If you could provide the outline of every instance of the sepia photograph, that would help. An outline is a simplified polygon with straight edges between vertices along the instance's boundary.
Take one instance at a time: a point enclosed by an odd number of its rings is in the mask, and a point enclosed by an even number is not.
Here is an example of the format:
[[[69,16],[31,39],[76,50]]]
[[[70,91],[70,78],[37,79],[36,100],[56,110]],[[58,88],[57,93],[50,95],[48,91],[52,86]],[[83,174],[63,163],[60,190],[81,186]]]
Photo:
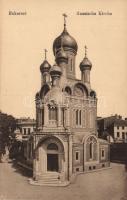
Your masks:
[[[127,58],[126,54],[127,50],[127,2],[124,0],[113,0],[109,1],[93,0],[73,0],[69,1],[33,0],[1,0],[0,3],[0,200],[63,200],[67,199],[80,200],[127,200],[127,88]]]

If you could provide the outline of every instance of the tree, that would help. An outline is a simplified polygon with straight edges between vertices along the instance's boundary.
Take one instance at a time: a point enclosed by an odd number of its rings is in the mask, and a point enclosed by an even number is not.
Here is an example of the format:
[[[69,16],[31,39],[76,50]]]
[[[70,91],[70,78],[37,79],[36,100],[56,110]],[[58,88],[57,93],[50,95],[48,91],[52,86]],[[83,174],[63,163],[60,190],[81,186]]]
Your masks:
[[[3,155],[5,152],[5,146],[9,146],[10,144],[11,138],[15,137],[14,136],[14,131],[16,128],[16,119],[11,115],[10,115],[3,113],[0,110],[0,162],[1,160],[2,153]]]

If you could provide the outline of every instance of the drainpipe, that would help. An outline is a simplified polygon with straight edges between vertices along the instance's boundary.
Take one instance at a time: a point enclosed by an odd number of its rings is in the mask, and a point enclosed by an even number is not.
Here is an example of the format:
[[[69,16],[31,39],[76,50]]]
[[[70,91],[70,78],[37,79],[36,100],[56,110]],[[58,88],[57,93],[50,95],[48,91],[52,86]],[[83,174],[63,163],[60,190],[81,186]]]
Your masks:
[[[85,171],[85,167],[84,158],[84,142],[83,144],[83,173]]]
[[[69,152],[70,148],[69,147],[70,147],[69,140],[69,134],[68,136],[68,182],[70,178],[69,176],[70,176],[69,170],[70,170],[69,157]]]

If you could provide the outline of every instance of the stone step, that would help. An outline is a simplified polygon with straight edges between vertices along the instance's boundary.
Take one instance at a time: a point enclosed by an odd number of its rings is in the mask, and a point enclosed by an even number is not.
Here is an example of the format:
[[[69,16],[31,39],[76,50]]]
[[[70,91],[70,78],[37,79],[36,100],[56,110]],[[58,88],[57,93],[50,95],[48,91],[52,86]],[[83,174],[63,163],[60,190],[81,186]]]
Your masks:
[[[45,182],[41,180],[35,181],[31,179],[29,179],[29,183],[33,185],[47,186],[64,186],[64,187],[68,185],[69,185],[69,181],[63,181],[65,182],[57,181],[53,182],[49,181]]]
[[[42,178],[57,178],[57,180],[59,176],[60,178],[60,174],[58,173],[45,173],[39,176]]]

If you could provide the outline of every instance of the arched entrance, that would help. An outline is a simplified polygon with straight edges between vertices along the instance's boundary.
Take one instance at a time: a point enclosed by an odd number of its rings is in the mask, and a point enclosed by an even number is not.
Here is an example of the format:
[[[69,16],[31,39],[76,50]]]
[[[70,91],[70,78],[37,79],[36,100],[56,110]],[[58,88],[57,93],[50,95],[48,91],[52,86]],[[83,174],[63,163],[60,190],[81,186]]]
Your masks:
[[[49,136],[51,137],[46,137],[41,140],[40,141],[38,145],[39,157],[39,171],[42,173],[50,172],[54,172],[63,173],[64,172],[65,164],[64,156],[65,152],[64,151],[64,147],[62,141],[58,138],[54,136]]]
[[[58,172],[59,170],[59,150],[57,144],[53,143],[50,143],[47,147],[47,171],[54,171]]]

